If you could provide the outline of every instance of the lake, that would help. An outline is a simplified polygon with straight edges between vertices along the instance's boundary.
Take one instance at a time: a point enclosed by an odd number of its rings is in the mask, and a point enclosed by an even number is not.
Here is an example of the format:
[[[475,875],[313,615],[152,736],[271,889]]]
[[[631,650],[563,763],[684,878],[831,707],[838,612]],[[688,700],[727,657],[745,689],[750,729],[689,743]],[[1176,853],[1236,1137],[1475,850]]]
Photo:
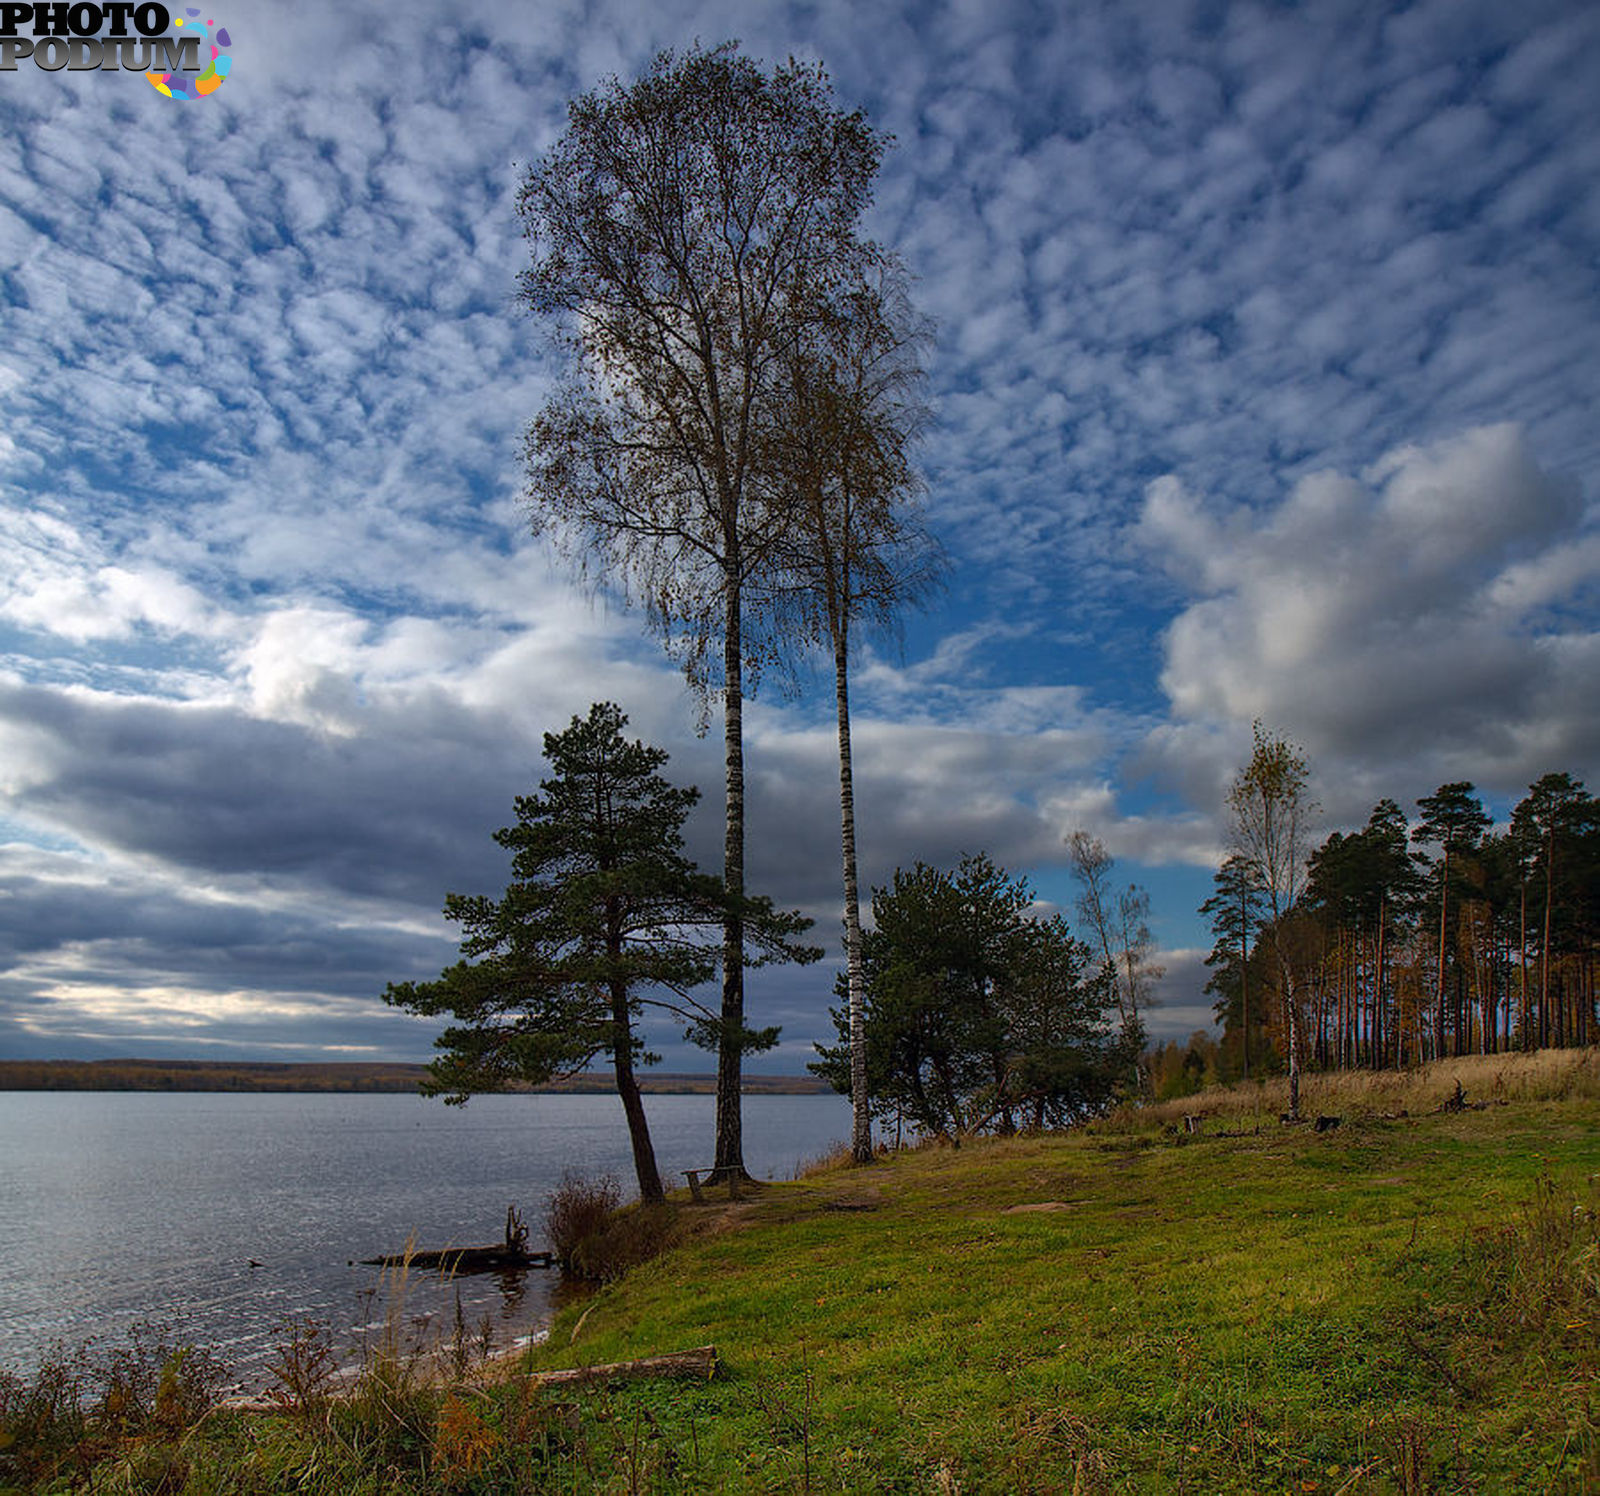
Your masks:
[[[0,1092],[0,1367],[26,1373],[52,1344],[76,1345],[93,1335],[114,1342],[144,1322],[216,1351],[246,1387],[259,1387],[285,1321],[310,1317],[331,1327],[335,1346],[348,1357],[387,1310],[380,1270],[353,1263],[405,1249],[488,1243],[501,1239],[508,1204],[521,1210],[534,1248],[542,1246],[545,1199],[565,1170],[616,1176],[627,1198],[636,1194],[624,1118],[615,1096],[480,1096],[461,1109],[409,1095]],[[546,1323],[558,1273],[534,1270],[523,1274],[466,1276],[446,1284],[435,1274],[412,1274],[405,1297],[405,1316],[449,1328],[460,1292],[463,1318],[475,1334],[486,1318],[502,1347]],[[849,1102],[837,1096],[751,1096],[744,1099],[745,1156],[752,1175],[779,1180],[849,1136]],[[646,1107],[664,1180],[680,1185],[681,1170],[711,1163],[715,1104],[710,1096],[648,1096]]]

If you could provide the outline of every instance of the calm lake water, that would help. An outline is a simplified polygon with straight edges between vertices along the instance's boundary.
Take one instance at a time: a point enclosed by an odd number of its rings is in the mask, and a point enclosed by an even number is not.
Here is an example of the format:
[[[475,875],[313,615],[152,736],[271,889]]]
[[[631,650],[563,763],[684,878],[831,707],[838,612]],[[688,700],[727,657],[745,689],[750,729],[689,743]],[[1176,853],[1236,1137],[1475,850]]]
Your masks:
[[[220,1354],[244,1386],[259,1386],[283,1321],[309,1317],[330,1325],[336,1347],[350,1355],[386,1308],[379,1270],[350,1262],[402,1250],[410,1237],[420,1249],[498,1241],[508,1204],[516,1204],[540,1247],[545,1199],[566,1169],[617,1176],[627,1197],[635,1193],[622,1107],[614,1096],[479,1097],[463,1108],[405,1095],[179,1094],[0,1092],[0,1367],[26,1372],[52,1344],[75,1345],[94,1335],[114,1342],[145,1321]],[[445,1285],[436,1274],[413,1274],[404,1302],[408,1320],[431,1314],[435,1327],[453,1324],[458,1287],[467,1324],[476,1330],[487,1315],[502,1346],[546,1321],[556,1273],[535,1270],[514,1276],[467,1276]],[[845,1098],[755,1096],[744,1098],[745,1162],[757,1177],[782,1179],[850,1134]],[[714,1103],[710,1096],[651,1096],[646,1105],[663,1177],[712,1160]]]

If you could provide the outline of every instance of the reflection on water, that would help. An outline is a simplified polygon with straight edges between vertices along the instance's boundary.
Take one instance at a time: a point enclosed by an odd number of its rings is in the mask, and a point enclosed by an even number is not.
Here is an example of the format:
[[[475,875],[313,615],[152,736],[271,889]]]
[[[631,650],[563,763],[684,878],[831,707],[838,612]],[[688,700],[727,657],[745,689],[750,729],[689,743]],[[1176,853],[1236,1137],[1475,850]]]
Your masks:
[[[472,1273],[352,1264],[367,1269],[370,1279],[356,1290],[357,1313],[349,1330],[349,1345],[334,1344],[335,1353],[348,1365],[365,1365],[380,1354],[410,1356],[453,1353],[464,1361],[503,1352],[526,1340],[567,1297],[562,1291],[563,1276],[557,1268],[509,1269]],[[276,1346],[268,1346],[261,1355],[247,1356],[238,1368],[241,1384],[260,1389],[267,1364],[278,1354]],[[530,1280],[539,1284],[530,1294]]]
[[[487,1275],[494,1280],[502,1299],[502,1318],[509,1321],[518,1319],[527,1295],[527,1277],[531,1269],[495,1271]]]
[[[213,1350],[248,1384],[259,1385],[286,1323],[313,1319],[330,1327],[335,1349],[356,1359],[373,1323],[421,1322],[449,1337],[459,1321],[505,1348],[546,1321],[562,1279],[554,1270],[455,1276],[412,1272],[399,1305],[382,1271],[359,1261],[402,1249],[407,1241],[430,1250],[499,1240],[508,1203],[520,1208],[539,1249],[545,1200],[565,1169],[631,1178],[631,1158],[618,1101],[606,1096],[483,1097],[460,1109],[411,1096],[0,1093],[0,1367],[26,1371],[51,1344],[123,1338],[134,1323],[151,1322]],[[749,1097],[744,1105],[746,1161],[758,1176],[784,1177],[849,1133],[848,1104],[836,1097]],[[647,1107],[664,1177],[704,1163],[711,1150],[712,1097],[647,1097]]]

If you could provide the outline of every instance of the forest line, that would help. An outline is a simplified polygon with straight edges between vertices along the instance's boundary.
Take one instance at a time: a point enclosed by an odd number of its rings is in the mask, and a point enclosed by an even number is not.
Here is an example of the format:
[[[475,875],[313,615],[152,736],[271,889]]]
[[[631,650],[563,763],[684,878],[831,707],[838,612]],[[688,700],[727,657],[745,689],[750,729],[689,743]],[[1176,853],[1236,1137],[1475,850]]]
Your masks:
[[[1172,1094],[1205,1078],[1231,1079],[1291,1068],[1291,1059],[1322,1070],[1407,1068],[1443,1057],[1589,1045],[1597,1039],[1595,971],[1600,914],[1600,801],[1568,772],[1550,772],[1535,781],[1498,831],[1471,781],[1454,781],[1417,800],[1413,819],[1390,797],[1380,800],[1359,832],[1334,832],[1314,848],[1301,830],[1294,883],[1279,868],[1276,909],[1272,870],[1249,837],[1235,834],[1236,849],[1215,873],[1213,894],[1202,906],[1215,940],[1207,962],[1222,1038],[1209,1049],[1198,1034],[1180,1055],[1171,1044],[1155,1061],[1155,1086]]]

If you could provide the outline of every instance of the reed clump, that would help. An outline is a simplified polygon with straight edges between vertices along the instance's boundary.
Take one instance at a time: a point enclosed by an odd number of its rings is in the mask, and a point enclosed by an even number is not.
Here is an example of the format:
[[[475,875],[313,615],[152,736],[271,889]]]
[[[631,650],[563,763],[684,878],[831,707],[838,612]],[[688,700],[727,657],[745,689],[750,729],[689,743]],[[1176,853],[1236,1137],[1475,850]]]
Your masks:
[[[570,1264],[584,1241],[600,1232],[618,1208],[621,1197],[620,1185],[614,1176],[608,1175],[592,1178],[569,1169],[547,1199],[545,1222],[547,1239],[558,1261],[565,1265]]]
[[[547,1200],[546,1236],[565,1272],[596,1283],[611,1283],[665,1252],[678,1238],[676,1214],[671,1206],[620,1205],[621,1188],[614,1176],[606,1175],[593,1180],[569,1170]]]

